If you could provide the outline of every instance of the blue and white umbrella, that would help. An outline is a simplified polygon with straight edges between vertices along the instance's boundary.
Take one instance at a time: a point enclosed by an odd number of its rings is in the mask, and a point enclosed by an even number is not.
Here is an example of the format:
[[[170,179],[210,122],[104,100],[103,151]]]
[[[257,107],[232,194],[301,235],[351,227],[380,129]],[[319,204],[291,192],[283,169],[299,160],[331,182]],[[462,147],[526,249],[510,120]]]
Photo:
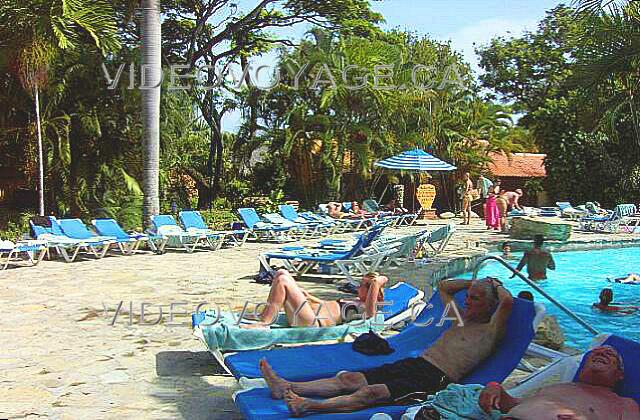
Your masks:
[[[382,168],[405,171],[451,171],[457,169],[456,167],[435,157],[421,149],[416,148],[416,149],[404,152],[400,154],[374,163],[374,165]]]

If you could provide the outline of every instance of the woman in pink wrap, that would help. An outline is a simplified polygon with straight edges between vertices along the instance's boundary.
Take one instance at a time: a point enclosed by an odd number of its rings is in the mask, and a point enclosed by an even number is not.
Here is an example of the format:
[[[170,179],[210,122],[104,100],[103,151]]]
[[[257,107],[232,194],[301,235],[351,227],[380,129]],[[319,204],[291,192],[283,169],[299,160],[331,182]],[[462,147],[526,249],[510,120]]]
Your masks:
[[[493,187],[489,191],[485,204],[484,212],[487,229],[500,230],[500,213],[496,202],[497,196],[496,192]]]

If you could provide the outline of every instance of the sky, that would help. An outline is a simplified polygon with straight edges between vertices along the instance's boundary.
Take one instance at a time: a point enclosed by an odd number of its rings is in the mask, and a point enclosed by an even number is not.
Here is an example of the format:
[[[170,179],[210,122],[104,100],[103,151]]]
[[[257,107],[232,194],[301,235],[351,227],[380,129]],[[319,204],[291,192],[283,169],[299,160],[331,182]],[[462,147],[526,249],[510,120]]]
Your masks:
[[[382,14],[387,22],[382,25],[384,29],[400,29],[416,32],[420,35],[427,35],[439,41],[451,41],[453,48],[462,53],[463,57],[478,72],[478,60],[474,51],[475,45],[487,44],[492,38],[499,36],[518,36],[525,31],[534,31],[539,21],[544,17],[546,11],[562,3],[556,0],[387,0],[371,2],[372,9]],[[232,113],[223,118],[223,130],[236,132],[240,121],[240,113]],[[298,41],[309,27],[298,25],[277,33]],[[271,54],[252,60],[256,65],[273,63],[275,55]],[[256,3],[245,0],[239,4]]]

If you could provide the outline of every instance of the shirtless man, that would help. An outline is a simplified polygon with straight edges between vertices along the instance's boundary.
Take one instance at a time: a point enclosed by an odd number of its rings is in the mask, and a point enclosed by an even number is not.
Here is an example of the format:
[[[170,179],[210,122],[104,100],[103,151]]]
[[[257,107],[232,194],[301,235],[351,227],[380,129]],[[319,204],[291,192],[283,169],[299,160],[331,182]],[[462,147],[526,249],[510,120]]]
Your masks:
[[[450,383],[458,382],[490,355],[504,334],[513,303],[513,298],[497,279],[488,279],[483,281],[451,280],[441,283],[440,292],[445,303],[451,303],[455,293],[463,289],[468,289],[463,316],[463,325],[452,326],[430,347],[418,357],[405,359],[362,372],[342,372],[332,378],[306,382],[288,382],[277,375],[264,358],[260,362],[260,369],[271,390],[271,394],[274,399],[284,398],[293,416],[302,416],[314,412],[349,412],[376,405],[398,403],[412,396],[433,394],[443,389]],[[327,398],[323,400],[308,400],[307,396]]]
[[[522,189],[516,189],[515,191],[511,191],[503,193],[502,195],[507,201],[508,207],[508,211],[515,209],[522,211],[524,209],[520,206],[519,201],[520,197],[522,197],[523,193]]]
[[[616,385],[624,376],[623,362],[618,352],[611,346],[600,346],[588,353],[576,383],[563,383],[544,387],[531,397],[521,399],[512,397],[498,384],[494,382],[488,384],[480,394],[479,404],[486,413],[496,408],[506,415],[500,419],[535,420],[606,420],[610,419],[625,420],[640,420],[640,413],[638,405],[633,399],[620,397],[612,391]]]
[[[463,224],[469,225],[471,216],[471,203],[473,200],[473,183],[468,172],[465,172],[463,178],[464,187],[463,194],[463,202],[462,206]]]
[[[532,250],[526,251],[516,269],[519,271],[526,265],[529,279],[534,280],[542,280],[546,279],[546,272],[547,268],[555,271],[555,263],[551,254],[541,248],[544,242],[544,239],[542,235],[534,235],[534,246]],[[515,272],[511,277],[511,278],[515,277]]]

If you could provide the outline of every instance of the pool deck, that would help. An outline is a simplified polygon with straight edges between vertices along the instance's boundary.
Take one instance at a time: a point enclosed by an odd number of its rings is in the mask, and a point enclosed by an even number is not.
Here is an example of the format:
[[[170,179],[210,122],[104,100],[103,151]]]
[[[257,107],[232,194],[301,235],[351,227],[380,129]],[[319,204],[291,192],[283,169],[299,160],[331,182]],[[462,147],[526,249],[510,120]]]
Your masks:
[[[128,257],[110,256],[100,260],[89,259],[69,264],[59,261],[45,261],[37,267],[0,270],[0,300],[3,316],[0,332],[0,418],[34,418],[77,419],[81,418],[224,419],[241,418],[234,406],[231,395],[237,388],[234,378],[221,375],[219,366],[191,334],[190,313],[202,302],[241,307],[246,300],[254,302],[265,301],[269,288],[250,281],[258,269],[257,255],[278,245],[261,243],[247,243],[243,248],[194,253],[170,252],[160,256],[144,253]],[[481,222],[476,220],[469,226],[459,225],[460,219],[454,219],[457,229],[444,255],[425,265],[415,264],[388,273],[392,281],[405,280],[423,287],[442,277],[458,274],[473,266],[487,251],[508,239],[516,249],[526,242],[510,240],[508,236],[486,230]],[[575,231],[563,249],[610,246],[640,245],[640,235],[579,233]],[[334,286],[313,280],[304,284],[305,288],[323,298],[343,297]],[[439,220],[388,232],[394,234],[404,234],[442,225],[449,221]],[[145,305],[147,325],[140,324],[141,304]],[[165,313],[158,323],[158,306],[163,304]],[[113,325],[115,310],[121,301],[121,309]],[[173,326],[168,313],[173,302]]]

